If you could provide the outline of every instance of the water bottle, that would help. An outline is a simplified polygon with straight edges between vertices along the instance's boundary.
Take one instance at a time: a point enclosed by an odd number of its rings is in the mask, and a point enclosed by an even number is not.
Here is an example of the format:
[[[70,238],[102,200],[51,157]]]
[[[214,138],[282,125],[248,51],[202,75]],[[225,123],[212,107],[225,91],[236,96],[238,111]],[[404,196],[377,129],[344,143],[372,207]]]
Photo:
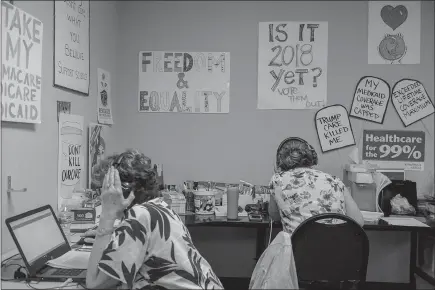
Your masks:
[[[71,210],[71,199],[63,199],[61,205],[59,209],[59,222],[64,233],[69,243],[71,243],[70,236],[70,232],[71,224],[73,220],[74,216],[74,214]]]

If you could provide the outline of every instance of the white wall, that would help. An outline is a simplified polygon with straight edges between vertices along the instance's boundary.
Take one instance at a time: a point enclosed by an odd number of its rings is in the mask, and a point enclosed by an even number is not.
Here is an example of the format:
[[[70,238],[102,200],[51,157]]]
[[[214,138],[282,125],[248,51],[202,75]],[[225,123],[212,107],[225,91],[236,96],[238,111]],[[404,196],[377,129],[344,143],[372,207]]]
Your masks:
[[[120,45],[117,61],[118,74],[116,90],[119,97],[115,101],[117,122],[113,128],[116,138],[114,148],[119,151],[129,147],[135,147],[141,150],[155,161],[164,164],[165,183],[176,184],[186,179],[237,182],[240,178],[257,184],[267,184],[272,174],[274,157],[278,144],[287,136],[299,136],[311,142],[319,153],[320,169],[341,177],[351,147],[321,155],[314,125],[314,111],[302,110],[256,110],[257,92],[257,71],[258,21],[300,21],[307,20],[328,21],[329,30],[328,65],[328,104],[343,104],[346,108],[350,107],[356,84],[361,77],[371,75],[385,79],[391,86],[397,81],[405,77],[415,78],[423,83],[432,99],[434,94],[434,2],[422,1],[421,64],[396,66],[367,64],[367,34],[368,2],[363,1],[151,1],[119,1],[119,41]],[[217,115],[156,113],[138,113],[138,53],[142,50],[201,51],[223,51],[231,53],[231,88],[230,113]],[[255,245],[255,232],[250,229],[199,228],[192,230],[193,240],[220,276],[250,276],[254,265]],[[368,280],[403,283],[407,281],[409,255],[400,252],[409,245],[406,235],[370,233],[372,245]],[[427,126],[425,172],[410,172],[407,178],[417,181],[420,194],[433,191],[434,149],[434,114],[423,121]],[[420,121],[405,129],[391,104],[387,110],[384,124],[380,125],[351,118],[354,133],[360,149],[362,129],[425,130]],[[394,240],[397,247],[388,252],[388,246]],[[228,263],[227,257],[234,257],[234,262]],[[398,265],[388,268],[384,263]],[[378,253],[384,253],[387,257],[381,258]]]
[[[328,65],[328,104],[341,104],[350,109],[356,84],[362,76],[371,75],[385,79],[392,87],[396,81],[406,77],[415,78],[423,83],[432,99],[434,95],[434,28],[433,1],[422,1],[421,50],[421,65],[368,65],[367,50],[368,3],[364,1],[140,1],[121,1],[120,10],[119,43],[123,44],[117,59],[118,68],[117,91],[120,97],[115,102],[119,121],[113,129],[117,137],[115,148],[121,150],[133,146],[142,150],[157,162],[164,163],[166,181],[170,184],[177,184],[185,179],[236,182],[241,179],[258,184],[267,184],[272,174],[272,166],[277,146],[287,136],[299,136],[311,143],[320,154],[320,148],[314,125],[315,110],[257,110],[257,71],[258,21],[300,21],[308,19],[328,22],[329,30]],[[142,50],[210,51],[223,51],[231,53],[230,114],[216,114],[138,113],[138,53]],[[425,172],[409,172],[409,179],[417,181],[420,194],[433,191],[434,149],[434,115],[423,120],[430,134],[426,133],[426,143]],[[363,129],[426,130],[420,121],[405,128],[390,102],[383,125],[351,118],[355,138],[361,151]],[[352,147],[319,155],[319,168],[341,177],[343,166]]]
[[[86,97],[57,88],[53,88],[53,15],[54,1],[14,1],[17,6],[41,20],[44,24],[42,86],[42,124],[36,125],[2,122],[1,136],[2,146],[1,162],[2,168],[1,174],[2,184],[1,190],[2,194],[2,254],[15,247],[4,223],[6,218],[46,204],[57,207],[58,124],[57,119],[57,100],[71,101],[71,113],[84,116],[86,129],[89,122],[96,122],[97,67],[110,71],[114,80],[117,75],[115,58],[116,54],[118,16],[116,9],[116,1],[92,1],[90,6],[91,20],[90,24],[91,34],[90,96]],[[8,197],[6,191],[6,177],[11,175],[13,188],[28,188],[26,193],[13,193]],[[83,188],[87,183],[87,153],[86,155],[82,183]],[[111,151],[110,144],[107,150]]]
[[[371,75],[383,78],[391,84],[404,77],[411,77],[422,81],[431,97],[434,93],[434,28],[433,2],[422,1],[422,38],[421,65],[389,66],[367,65],[367,2],[353,1],[280,1],[276,2],[226,1],[203,2],[191,1],[91,1],[91,71],[93,75],[90,97],[82,97],[52,87],[52,44],[53,2],[18,2],[18,6],[42,20],[45,26],[43,63],[48,65],[43,70],[42,124],[34,126],[3,123],[2,134],[2,226],[6,217],[48,203],[55,206],[57,185],[57,139],[56,100],[72,101],[72,113],[84,115],[86,123],[96,120],[96,68],[100,66],[110,71],[114,81],[113,92],[114,124],[108,151],[119,151],[136,146],[155,161],[164,164],[166,183],[174,184],[186,179],[227,181],[232,182],[241,179],[264,185],[271,176],[275,150],[281,140],[289,135],[299,136],[309,141],[320,151],[313,123],[315,111],[256,111],[258,21],[295,21],[311,19],[329,22],[328,104],[340,103],[349,108],[356,83],[362,76]],[[138,69],[137,58],[139,50],[222,51],[231,52],[231,91],[230,114],[214,115],[142,114],[137,112]],[[220,276],[250,276],[254,262],[255,233],[250,229],[231,229],[210,228],[191,230],[195,241]],[[434,115],[424,120],[432,137],[427,134],[425,171],[410,173],[409,178],[418,182],[420,192],[433,191],[434,147]],[[362,129],[404,129],[399,118],[390,104],[383,126],[351,119],[356,140],[360,139]],[[320,169],[341,176],[341,169],[351,148],[320,155]],[[395,237],[371,237],[379,247],[373,247],[375,260],[385,245],[396,238],[401,246],[407,238],[399,235]],[[394,259],[401,268],[384,275],[385,281],[406,279],[406,261]],[[6,199],[6,175],[13,175],[13,187],[27,187],[29,192],[13,194],[11,199]],[[7,234],[3,239],[2,253],[13,246]],[[382,266],[368,271],[374,277],[386,269]],[[420,122],[406,128],[412,130],[424,130]],[[237,259],[230,266],[222,253]],[[402,259],[407,257],[398,253]]]

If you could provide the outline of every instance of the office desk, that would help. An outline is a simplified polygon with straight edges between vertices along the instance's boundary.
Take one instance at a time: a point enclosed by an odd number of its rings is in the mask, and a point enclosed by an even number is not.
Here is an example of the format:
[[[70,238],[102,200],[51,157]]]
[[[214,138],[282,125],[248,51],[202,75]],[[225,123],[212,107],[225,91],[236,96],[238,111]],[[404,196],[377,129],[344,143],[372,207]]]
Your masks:
[[[270,226],[270,220],[267,218],[262,221],[249,221],[248,217],[241,217],[236,220],[229,220],[225,217],[205,216],[189,214],[190,215],[180,216],[182,220],[188,228],[195,227],[235,227],[252,228],[256,229],[256,258],[260,257],[267,245],[267,231]],[[409,283],[410,289],[416,289],[414,274],[418,275],[424,279],[419,273],[417,266],[417,257],[416,253],[417,247],[417,238],[419,233],[428,233],[432,229],[428,228],[401,226],[396,226],[379,223],[377,224],[366,224],[362,227],[367,231],[399,231],[410,232],[411,236],[410,240],[411,244],[410,251],[410,261],[409,270],[410,276]],[[26,283],[20,282],[8,281],[6,282],[2,281],[2,289],[32,289]],[[41,282],[37,284],[30,284],[34,287],[40,289],[56,287],[60,286],[63,283],[45,282]],[[63,289],[84,289],[73,282],[66,287],[61,288]],[[77,242],[81,234],[72,234],[71,239],[72,242]],[[271,227],[279,229],[283,227],[280,222],[273,222]],[[10,269],[14,271],[16,267],[10,267]],[[10,273],[7,277],[11,277]]]
[[[30,287],[26,282],[16,281],[1,281],[1,289],[53,289],[57,287],[62,286],[63,282],[30,282]],[[16,266],[11,266],[7,268],[6,267],[6,271],[2,271],[2,279],[8,279],[14,276],[13,274],[17,268]],[[72,282],[59,289],[85,289],[76,283]],[[18,255],[17,259],[12,258],[11,261],[6,262],[6,264],[15,264],[24,265],[24,263]],[[80,233],[71,233],[71,243],[76,243],[80,238]]]
[[[267,246],[267,231],[270,227],[270,220],[267,218],[262,221],[249,221],[248,217],[240,217],[236,220],[229,220],[225,217],[193,215],[187,215],[181,217],[187,227],[201,227],[205,226],[210,227],[236,227],[255,228],[257,233],[256,244],[256,259],[259,258]],[[367,231],[390,232],[410,232],[410,250],[409,279],[409,289],[416,289],[416,283],[414,274],[418,275],[422,278],[427,281],[424,276],[422,276],[421,271],[417,266],[417,245],[418,235],[421,233],[427,233],[431,231],[431,228],[390,225],[380,220],[378,223],[367,223],[362,227]],[[283,228],[280,222],[272,222],[272,228]]]

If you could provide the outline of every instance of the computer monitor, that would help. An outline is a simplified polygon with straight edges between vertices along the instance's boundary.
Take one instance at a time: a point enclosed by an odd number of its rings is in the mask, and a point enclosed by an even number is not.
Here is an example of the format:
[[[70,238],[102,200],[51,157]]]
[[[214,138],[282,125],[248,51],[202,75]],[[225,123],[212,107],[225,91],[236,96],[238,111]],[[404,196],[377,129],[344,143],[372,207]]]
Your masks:
[[[50,205],[47,205],[7,219],[6,224],[17,247],[31,275],[33,275],[44,266],[47,261],[58,257],[71,250],[70,246]]]

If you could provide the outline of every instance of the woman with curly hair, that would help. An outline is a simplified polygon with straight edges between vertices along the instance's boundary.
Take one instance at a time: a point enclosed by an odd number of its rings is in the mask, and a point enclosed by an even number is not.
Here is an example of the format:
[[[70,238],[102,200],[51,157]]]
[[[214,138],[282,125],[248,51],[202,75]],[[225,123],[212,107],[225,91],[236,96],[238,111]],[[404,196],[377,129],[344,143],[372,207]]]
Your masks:
[[[177,214],[166,207],[157,199],[156,180],[156,173],[151,164],[151,160],[136,150],[129,150],[121,154],[112,156],[100,162],[95,171],[97,179],[101,180],[102,190],[101,198],[102,208],[98,229],[93,232],[88,232],[83,236],[96,236],[88,265],[86,281],[87,288],[113,289],[119,286],[124,289],[223,289],[222,285],[208,263],[201,255],[193,244],[189,232]],[[122,220],[118,227],[114,226],[116,219]]]
[[[342,181],[336,177],[312,168],[318,161],[317,154],[314,148],[303,139],[295,137],[291,137],[284,140],[277,149],[276,158],[276,172],[272,178],[271,185],[275,190],[271,197],[269,207],[269,213],[272,219],[282,221],[284,231],[291,234],[304,220],[317,214],[326,213],[335,213],[344,214],[352,218],[362,226],[364,222],[361,212]]]

